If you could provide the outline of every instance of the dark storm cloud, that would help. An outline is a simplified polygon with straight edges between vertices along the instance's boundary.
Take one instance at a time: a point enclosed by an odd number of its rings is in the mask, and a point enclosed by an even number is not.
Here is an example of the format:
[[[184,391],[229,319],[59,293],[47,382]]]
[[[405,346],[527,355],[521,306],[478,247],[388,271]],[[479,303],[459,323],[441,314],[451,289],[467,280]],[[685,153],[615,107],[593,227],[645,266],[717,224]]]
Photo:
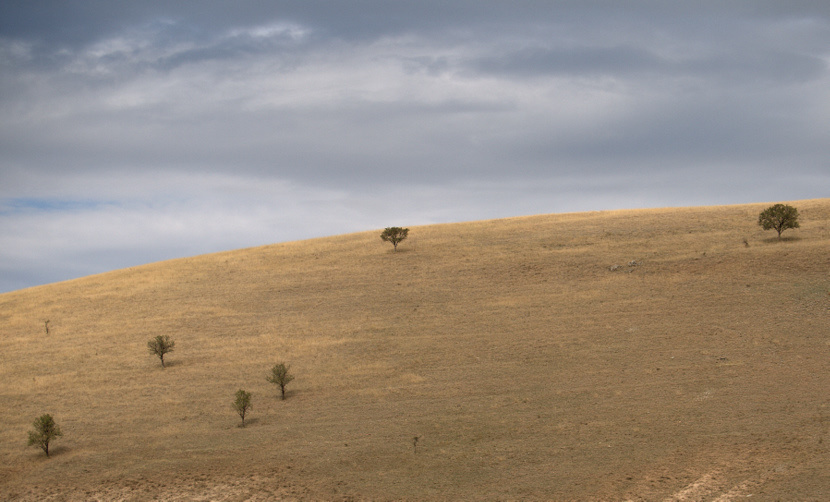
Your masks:
[[[693,205],[826,196],[830,188],[827,138],[830,134],[830,4],[819,2],[419,1],[210,2],[10,1],[0,3],[0,235],[3,239],[3,289],[42,281],[46,269],[54,280],[156,259],[385,226],[487,218],[533,213],[664,205]]]

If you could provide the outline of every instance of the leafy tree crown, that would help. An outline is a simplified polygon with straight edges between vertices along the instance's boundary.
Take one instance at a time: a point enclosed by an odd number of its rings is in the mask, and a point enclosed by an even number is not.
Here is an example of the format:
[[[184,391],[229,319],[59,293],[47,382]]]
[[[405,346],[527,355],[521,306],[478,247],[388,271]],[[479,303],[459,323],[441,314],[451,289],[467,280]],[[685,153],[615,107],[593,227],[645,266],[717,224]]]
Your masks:
[[[164,355],[174,350],[175,345],[175,341],[171,340],[168,335],[157,335],[154,339],[150,340],[147,345],[150,353],[159,357],[164,368]]]
[[[285,386],[294,379],[294,376],[289,373],[290,367],[284,363],[280,363],[273,366],[270,373],[266,377],[267,381],[280,387],[282,398],[284,401],[285,397]]]
[[[758,223],[764,230],[768,230],[773,229],[777,231],[779,239],[783,230],[790,229],[800,228],[798,220],[798,212],[796,208],[785,204],[775,204],[762,211],[759,216]]]
[[[237,412],[241,418],[243,427],[245,423],[245,417],[248,411],[252,409],[251,398],[252,394],[241,389],[236,392],[234,401],[232,405]]]
[[[49,445],[52,440],[63,435],[61,429],[55,422],[53,418],[50,414],[45,414],[37,418],[33,423],[34,431],[29,432],[28,441],[28,446],[36,446],[44,450],[47,456],[49,456]]]
[[[393,244],[395,251],[399,243],[407,238],[409,230],[408,228],[394,227],[386,227],[379,237],[385,242],[389,242]]]

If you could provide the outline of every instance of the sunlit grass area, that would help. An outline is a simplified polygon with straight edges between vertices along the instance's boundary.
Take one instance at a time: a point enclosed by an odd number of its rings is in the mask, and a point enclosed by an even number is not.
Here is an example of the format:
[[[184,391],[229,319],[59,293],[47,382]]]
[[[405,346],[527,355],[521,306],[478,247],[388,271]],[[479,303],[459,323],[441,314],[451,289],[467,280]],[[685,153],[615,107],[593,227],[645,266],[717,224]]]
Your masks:
[[[782,241],[756,224],[764,204],[547,215],[412,228],[396,252],[379,238],[380,230],[168,261],[0,295],[0,499],[115,499],[404,499],[685,500],[755,495],[765,499],[817,499],[830,491],[830,396],[830,199],[791,202],[801,213],[801,229],[786,231]],[[48,458],[25,442],[33,419],[49,412],[63,429]],[[266,377],[274,363],[285,361],[294,375],[284,402]],[[177,343],[163,368],[146,346],[155,335],[168,335]],[[243,429],[230,403],[239,388],[253,393],[253,407]]]

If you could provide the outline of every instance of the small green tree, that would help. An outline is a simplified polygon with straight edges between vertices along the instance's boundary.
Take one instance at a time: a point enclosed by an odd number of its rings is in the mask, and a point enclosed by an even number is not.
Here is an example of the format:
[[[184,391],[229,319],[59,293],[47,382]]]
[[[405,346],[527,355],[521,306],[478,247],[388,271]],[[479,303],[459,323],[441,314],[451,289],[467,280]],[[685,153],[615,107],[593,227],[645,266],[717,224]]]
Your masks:
[[[764,230],[774,229],[777,231],[779,241],[781,238],[781,233],[785,230],[799,228],[798,215],[797,209],[791,206],[783,204],[775,204],[761,212],[759,216],[758,223]]]
[[[150,353],[159,357],[163,368],[165,367],[164,360],[164,355],[173,351],[176,343],[170,339],[168,335],[157,335],[154,339],[150,340],[147,345]]]
[[[388,227],[381,233],[380,238],[385,242],[389,242],[393,244],[394,251],[396,251],[397,247],[399,243],[407,238],[409,230],[408,228],[394,227]]]
[[[271,370],[271,373],[266,376],[267,381],[276,385],[280,388],[282,400],[285,400],[285,386],[294,379],[294,376],[289,373],[290,366],[286,366],[283,362],[275,365]]]
[[[242,422],[241,426],[245,428],[245,417],[248,411],[252,409],[251,396],[252,394],[241,389],[236,392],[234,401],[232,406],[237,412],[241,418]]]
[[[49,458],[49,444],[55,439],[63,435],[59,427],[54,421],[50,414],[44,414],[33,422],[34,431],[30,431],[28,437],[28,446],[36,446],[42,449]]]

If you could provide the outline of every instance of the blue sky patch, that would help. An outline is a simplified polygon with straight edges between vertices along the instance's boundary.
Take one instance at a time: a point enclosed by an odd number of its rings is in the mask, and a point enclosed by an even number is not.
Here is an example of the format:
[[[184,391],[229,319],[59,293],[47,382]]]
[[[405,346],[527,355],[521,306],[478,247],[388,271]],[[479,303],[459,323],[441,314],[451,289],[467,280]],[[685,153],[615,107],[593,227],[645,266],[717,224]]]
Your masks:
[[[38,198],[13,198],[0,200],[0,215],[5,215],[38,212],[42,213],[63,212],[76,212],[87,211],[97,209],[103,206],[115,205],[115,201],[111,201],[88,199],[60,199]]]

